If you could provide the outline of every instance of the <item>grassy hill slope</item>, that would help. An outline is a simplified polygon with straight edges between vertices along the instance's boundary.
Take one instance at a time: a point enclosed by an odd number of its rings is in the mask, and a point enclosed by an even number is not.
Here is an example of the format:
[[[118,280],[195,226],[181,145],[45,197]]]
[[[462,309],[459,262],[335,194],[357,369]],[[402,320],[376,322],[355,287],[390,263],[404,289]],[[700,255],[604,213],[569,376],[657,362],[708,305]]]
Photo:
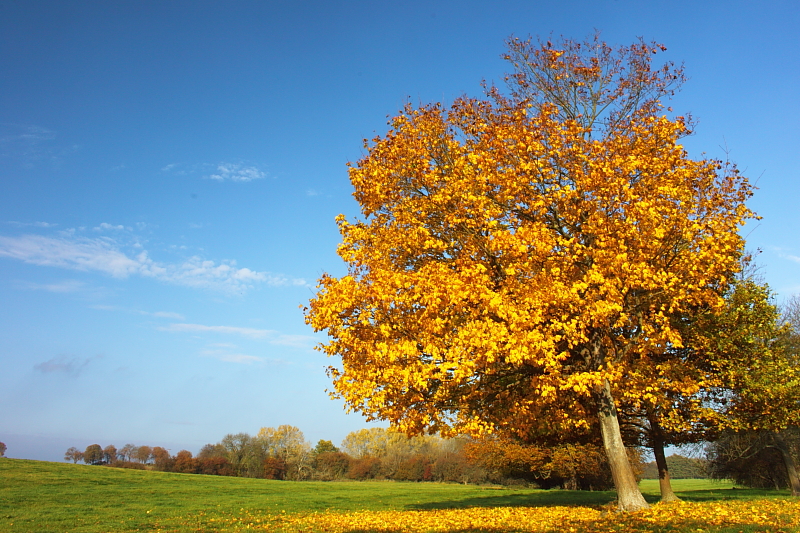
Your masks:
[[[469,507],[572,505],[601,506],[614,500],[614,492],[549,491],[425,483],[367,482],[293,482],[167,473],[11,459],[2,459],[0,463],[0,531],[75,532],[140,531],[215,531],[214,523],[239,516],[305,513],[319,511],[380,511],[441,509]],[[748,499],[768,495],[785,497],[789,494],[732,489],[730,485],[716,484],[706,481],[691,480],[675,485],[683,499],[699,501],[726,498]],[[657,500],[657,483],[648,483],[643,486],[651,501]]]

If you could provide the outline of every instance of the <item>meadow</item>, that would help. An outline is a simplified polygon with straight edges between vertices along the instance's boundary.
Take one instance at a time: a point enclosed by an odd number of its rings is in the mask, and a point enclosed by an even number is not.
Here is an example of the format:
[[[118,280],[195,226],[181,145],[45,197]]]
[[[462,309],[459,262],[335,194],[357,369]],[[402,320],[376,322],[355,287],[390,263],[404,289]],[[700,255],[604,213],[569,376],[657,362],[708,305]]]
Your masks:
[[[486,532],[514,531],[590,533],[612,532],[657,533],[684,531],[710,533],[800,532],[800,502],[790,501],[788,491],[747,490],[707,480],[676,480],[674,486],[683,503],[654,506],[652,510],[629,514],[614,513],[614,492],[588,492],[426,483],[374,482],[294,482],[168,473],[10,459],[0,460],[0,532],[105,532],[142,531],[187,532],[239,531],[334,532],[399,531]],[[641,486],[649,502],[658,501],[658,486],[655,480],[643,480]]]

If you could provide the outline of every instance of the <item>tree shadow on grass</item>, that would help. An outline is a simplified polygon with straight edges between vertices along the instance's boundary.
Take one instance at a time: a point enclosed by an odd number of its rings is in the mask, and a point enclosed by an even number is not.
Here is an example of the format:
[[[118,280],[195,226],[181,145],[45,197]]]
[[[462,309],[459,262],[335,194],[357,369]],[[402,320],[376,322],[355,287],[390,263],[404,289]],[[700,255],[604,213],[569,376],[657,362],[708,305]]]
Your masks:
[[[612,491],[577,491],[551,490],[550,491],[522,492],[514,495],[508,493],[446,500],[405,505],[405,509],[412,510],[447,509],[474,507],[534,507],[557,506],[575,506],[598,507],[607,505],[615,500],[616,494]]]
[[[749,500],[779,498],[789,498],[790,494],[788,490],[781,491],[757,489],[726,488],[722,489],[688,490],[677,492],[678,497],[687,502],[698,502],[728,500]]]
[[[604,507],[616,501],[616,493],[612,491],[578,491],[554,490],[530,492],[491,494],[491,489],[487,489],[487,494],[483,496],[410,504],[403,507],[408,510],[448,509],[474,507],[531,507],[564,506]],[[689,502],[699,502],[729,500],[749,500],[765,498],[788,498],[789,491],[769,491],[753,489],[722,488],[679,491],[675,493],[681,500]],[[660,494],[643,494],[647,502],[653,505],[660,500]]]

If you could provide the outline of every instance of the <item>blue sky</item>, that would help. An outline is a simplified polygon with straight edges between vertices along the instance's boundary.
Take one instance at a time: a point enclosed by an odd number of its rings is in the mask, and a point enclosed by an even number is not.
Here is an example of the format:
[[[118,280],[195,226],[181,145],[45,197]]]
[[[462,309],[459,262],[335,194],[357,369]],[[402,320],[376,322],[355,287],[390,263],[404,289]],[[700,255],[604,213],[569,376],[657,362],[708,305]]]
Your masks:
[[[449,102],[463,94],[481,96],[481,80],[500,82],[508,67],[500,57],[509,35],[587,37],[596,27],[610,44],[630,44],[639,36],[664,43],[669,50],[659,58],[685,63],[689,81],[672,103],[677,112],[691,112],[698,121],[697,133],[685,142],[692,156],[730,157],[760,187],[750,205],[765,218],[744,228],[750,249],[759,249],[763,275],[781,299],[800,292],[799,137],[800,10],[795,2],[690,1],[347,2],[298,1],[228,2],[58,2],[5,0],[0,6],[0,416],[0,436],[11,457],[61,460],[66,447],[132,443],[195,451],[227,434],[286,424],[298,426],[310,441],[340,439],[367,424],[327,397],[326,359],[312,348],[321,338],[304,325],[302,312],[321,273],[342,274],[346,269],[335,253],[339,238],[333,217],[358,214],[344,164],[362,156],[362,140],[385,132],[387,119],[405,103]]]

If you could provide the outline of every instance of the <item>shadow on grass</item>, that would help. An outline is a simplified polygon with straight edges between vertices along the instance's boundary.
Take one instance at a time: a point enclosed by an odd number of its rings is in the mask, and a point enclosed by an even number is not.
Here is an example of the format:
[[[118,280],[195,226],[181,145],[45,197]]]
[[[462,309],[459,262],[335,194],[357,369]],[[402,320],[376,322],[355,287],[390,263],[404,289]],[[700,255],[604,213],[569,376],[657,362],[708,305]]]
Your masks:
[[[406,505],[404,509],[413,510],[448,509],[474,507],[519,507],[573,506],[596,507],[607,506],[615,501],[617,494],[613,491],[587,491],[544,490],[535,492],[521,492],[517,494],[499,494],[447,500]],[[709,489],[676,491],[677,496],[682,500],[688,502],[698,502],[736,500],[748,500],[768,498],[788,498],[789,491],[770,491],[750,489],[719,488],[721,489]],[[657,503],[661,497],[657,494],[644,494],[645,499],[651,504]]]
[[[502,494],[463,498],[406,505],[405,509],[412,510],[447,509],[473,507],[510,507],[581,506],[593,507],[604,506],[615,500],[616,494],[612,491],[590,491],[543,490],[535,492],[521,492],[517,494]]]
[[[758,499],[789,498],[790,494],[788,490],[781,491],[777,490],[749,489],[728,488],[723,489],[687,490],[675,493],[683,500],[689,502],[699,502],[729,500],[753,500]],[[655,502],[659,499],[656,497]]]

